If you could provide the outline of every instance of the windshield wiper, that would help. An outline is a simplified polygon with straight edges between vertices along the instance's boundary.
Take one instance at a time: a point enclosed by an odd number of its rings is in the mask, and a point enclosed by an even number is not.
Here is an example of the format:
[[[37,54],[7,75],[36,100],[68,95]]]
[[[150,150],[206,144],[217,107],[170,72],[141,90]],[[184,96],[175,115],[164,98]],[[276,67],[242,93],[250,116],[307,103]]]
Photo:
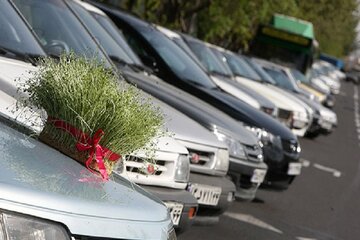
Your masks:
[[[130,64],[124,60],[118,57],[113,55],[109,55],[109,58],[114,62],[123,66],[129,66]]]
[[[5,56],[9,56],[15,58],[28,62],[35,66],[37,65],[37,58],[42,57],[39,55],[31,54],[19,52],[15,50],[10,49],[5,47],[0,46],[0,54]]]
[[[150,68],[144,65],[139,64],[135,63],[131,63],[130,66],[134,68],[134,69],[138,71],[142,71],[147,73],[149,74],[153,74],[153,70]]]
[[[113,55],[109,55],[109,58],[114,62],[122,66],[127,66],[131,68],[133,70],[137,72],[141,71],[146,72],[150,74],[154,73],[153,72],[151,69],[145,66],[138,64],[134,63],[130,63],[118,57]]]
[[[209,73],[222,76],[227,78],[231,78],[232,76],[228,74],[215,70],[210,70]]]
[[[186,78],[182,78],[184,81],[189,82],[194,85],[202,87],[204,87],[204,85],[200,84],[200,83],[194,80]]]

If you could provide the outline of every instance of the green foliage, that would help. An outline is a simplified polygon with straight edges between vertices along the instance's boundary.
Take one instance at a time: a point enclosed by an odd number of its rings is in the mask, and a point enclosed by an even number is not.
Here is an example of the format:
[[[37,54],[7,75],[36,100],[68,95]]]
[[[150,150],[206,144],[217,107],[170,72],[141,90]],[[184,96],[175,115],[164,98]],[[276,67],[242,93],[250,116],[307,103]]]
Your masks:
[[[320,44],[320,50],[339,57],[347,54],[353,46],[356,34],[355,29],[358,21],[357,6],[357,0],[345,0],[341,1],[335,0],[304,1],[292,0],[270,0],[266,1],[256,0],[239,0],[235,1],[213,0],[196,0],[192,1],[180,0],[125,0],[121,1],[113,0],[102,0],[102,2],[109,3],[135,13],[142,18],[169,28],[192,34],[199,38],[235,51],[241,49],[246,50],[257,29],[259,23],[268,23],[271,17],[274,13],[278,13],[296,17],[312,22],[314,26],[316,37]]]
[[[159,134],[163,121],[163,117],[159,110],[154,108],[150,101],[141,97],[137,89],[123,82],[119,83],[118,77],[95,60],[87,60],[71,54],[61,56],[59,61],[49,58],[43,58],[38,71],[33,72],[33,76],[25,83],[21,90],[28,93],[30,97],[26,100],[25,105],[45,110],[48,116],[65,121],[92,137],[97,130],[102,129],[105,133],[99,144],[121,155],[129,154],[143,147]],[[66,132],[52,129],[58,140],[66,146],[73,147],[77,140]]]
[[[319,0],[316,5],[308,1],[299,1],[299,10],[296,16],[305,20],[312,22],[314,26],[315,34],[316,38],[319,42],[321,51],[340,57],[345,55],[351,51],[353,46],[356,35],[356,27],[359,19],[359,15],[356,11],[357,7],[357,2],[354,0],[346,0],[342,1],[332,0]]]

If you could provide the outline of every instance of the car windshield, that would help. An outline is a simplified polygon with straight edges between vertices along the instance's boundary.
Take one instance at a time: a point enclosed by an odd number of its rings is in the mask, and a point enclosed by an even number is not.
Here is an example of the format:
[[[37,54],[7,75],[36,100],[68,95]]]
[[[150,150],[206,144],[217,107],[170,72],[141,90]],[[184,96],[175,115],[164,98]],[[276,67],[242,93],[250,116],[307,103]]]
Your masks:
[[[109,18],[105,15],[101,15],[97,13],[93,12],[91,12],[92,15],[98,22],[108,33],[116,42],[133,62],[139,65],[143,65],[143,64],[137,55],[133,52],[131,48],[126,41],[122,33]]]
[[[44,56],[45,54],[38,42],[37,42],[28,28],[24,22],[16,12],[8,1],[0,1],[0,55],[7,57],[20,59],[23,60],[27,60],[25,56],[32,57]]]
[[[308,83],[310,82],[308,78],[298,70],[296,69],[291,69],[291,72],[295,79],[301,82],[302,83]]]
[[[194,53],[184,41],[181,37],[177,38],[179,37],[175,37],[170,39],[177,44],[179,46],[190,56],[201,66],[205,68]]]
[[[280,86],[282,88],[287,89],[292,91],[295,90],[292,84],[291,85],[291,81],[286,75],[286,73],[281,70],[277,70],[265,67],[264,66],[264,70],[275,80],[276,84]]]
[[[276,83],[272,78],[267,72],[263,70],[261,66],[253,60],[247,57],[242,56],[241,58],[246,61],[246,62],[261,78],[261,80],[271,84],[275,85]]]
[[[109,66],[111,65],[105,56],[99,48],[96,43],[76,17],[67,6],[65,2],[58,0],[49,0],[45,1],[41,0],[12,0],[21,12],[37,35],[43,47],[48,54],[57,56],[63,52],[70,53],[68,52],[73,51],[77,54],[92,58],[95,57]]]
[[[215,73],[227,76],[231,76],[221,64],[218,60],[214,54],[208,47],[201,43],[197,41],[189,40],[188,38],[187,42],[189,46],[205,68],[211,73]]]
[[[211,48],[211,50],[217,58],[218,59],[220,63],[226,71],[228,75],[232,76],[234,75],[232,71],[228,65],[228,63],[226,58],[223,54],[223,53],[214,48]]]
[[[128,56],[116,42],[88,11],[74,1],[69,1],[70,5],[85,25],[99,42],[102,47],[104,48],[106,52],[112,60],[119,60],[123,61],[127,63],[133,63],[132,59],[128,57]]]
[[[259,81],[262,79],[261,78],[245,61],[239,57],[235,55],[227,53],[224,53],[224,54],[231,69],[234,73],[234,74],[248,78],[254,80]]]
[[[179,78],[190,81],[208,88],[216,88],[216,86],[208,76],[198,64],[189,56],[177,45],[161,33],[156,30],[152,28],[146,27],[138,27],[141,28],[140,32],[147,40],[156,50],[161,57],[175,73]]]

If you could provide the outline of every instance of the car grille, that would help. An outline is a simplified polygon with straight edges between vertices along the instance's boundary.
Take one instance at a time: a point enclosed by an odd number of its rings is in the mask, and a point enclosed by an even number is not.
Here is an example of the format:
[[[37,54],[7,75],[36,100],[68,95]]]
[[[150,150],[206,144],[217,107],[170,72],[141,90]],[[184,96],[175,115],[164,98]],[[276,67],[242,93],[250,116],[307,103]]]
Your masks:
[[[272,115],[274,111],[274,109],[273,108],[261,107],[261,110],[266,113],[270,115]]]
[[[263,154],[260,146],[256,145],[243,145],[245,146],[245,150],[249,160],[255,162],[261,162],[263,158],[258,156]]]
[[[299,145],[297,141],[295,140],[282,140],[282,146],[284,151],[290,153],[297,153],[297,149]]]
[[[211,167],[214,160],[214,153],[210,152],[206,152],[190,149],[188,149],[190,158],[190,164],[196,166],[198,166]],[[197,156],[198,160],[199,161],[194,161],[194,156]]]
[[[143,158],[135,156],[128,156],[124,159],[126,159],[126,171],[129,172],[140,173],[145,166],[144,163],[148,160],[145,158]],[[167,169],[165,165],[166,161],[157,160],[156,162],[155,160],[155,167],[156,171],[155,171],[154,175],[161,175],[162,173],[167,171]]]
[[[278,118],[281,120],[287,121],[291,120],[292,112],[290,111],[279,108],[278,111]]]

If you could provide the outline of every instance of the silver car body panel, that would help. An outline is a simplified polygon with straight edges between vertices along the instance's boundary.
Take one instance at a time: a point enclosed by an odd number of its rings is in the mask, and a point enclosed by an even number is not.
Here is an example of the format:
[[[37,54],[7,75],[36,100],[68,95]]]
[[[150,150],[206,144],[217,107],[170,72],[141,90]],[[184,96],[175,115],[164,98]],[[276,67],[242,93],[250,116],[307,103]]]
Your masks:
[[[143,190],[138,186],[119,176],[113,175],[109,181],[103,182],[100,176],[92,174],[82,165],[44,144],[36,140],[0,123],[0,141],[2,146],[0,150],[1,154],[0,163],[0,187],[1,191],[0,198],[0,209],[17,212],[63,223],[73,235],[79,235],[117,238],[166,239],[167,232],[171,227],[171,221],[165,206],[157,199]]]

